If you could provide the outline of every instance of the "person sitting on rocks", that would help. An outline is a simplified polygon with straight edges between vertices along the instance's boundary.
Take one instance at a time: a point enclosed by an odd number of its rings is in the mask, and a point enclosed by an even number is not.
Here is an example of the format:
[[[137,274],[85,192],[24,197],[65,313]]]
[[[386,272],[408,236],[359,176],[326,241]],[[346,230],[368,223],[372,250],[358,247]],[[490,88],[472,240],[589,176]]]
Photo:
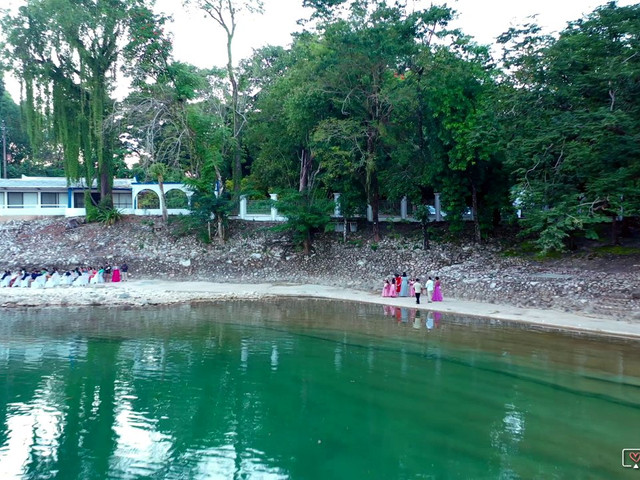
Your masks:
[[[92,276],[90,279],[90,284],[95,284],[104,283],[104,268],[100,267]]]
[[[44,279],[42,272],[37,271],[39,270],[34,269],[30,275],[30,280],[28,277],[28,284],[25,286],[29,287],[38,288],[44,285],[41,285],[41,280],[36,281],[39,277],[43,277]],[[35,285],[34,284],[35,281]]]
[[[80,275],[73,281],[72,286],[76,287],[77,286],[85,286],[89,284],[89,272],[85,271]]]
[[[22,282],[27,274],[25,269],[21,269],[19,274],[17,278],[14,281],[12,285],[12,287],[20,287],[22,286]]]
[[[15,286],[16,283],[19,283],[21,276],[20,272],[15,272],[11,277],[8,284],[8,287],[12,287]]]
[[[5,270],[0,281],[0,287],[7,287],[11,278],[11,273],[9,270]]]
[[[53,271],[48,277],[44,286],[46,288],[52,288],[56,287],[60,284],[61,278],[61,277],[57,269],[54,268]]]
[[[67,286],[71,285],[73,281],[74,277],[71,271],[68,270],[62,274],[61,277],[60,281],[60,285]]]

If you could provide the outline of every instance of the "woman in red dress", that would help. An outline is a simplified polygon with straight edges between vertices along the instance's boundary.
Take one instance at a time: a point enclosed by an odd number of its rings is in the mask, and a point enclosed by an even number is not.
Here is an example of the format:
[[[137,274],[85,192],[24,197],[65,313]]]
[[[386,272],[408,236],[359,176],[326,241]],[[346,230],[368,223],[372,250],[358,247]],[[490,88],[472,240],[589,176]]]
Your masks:
[[[121,280],[119,267],[114,265],[112,273],[112,277],[111,281],[115,283],[116,282],[120,282]]]

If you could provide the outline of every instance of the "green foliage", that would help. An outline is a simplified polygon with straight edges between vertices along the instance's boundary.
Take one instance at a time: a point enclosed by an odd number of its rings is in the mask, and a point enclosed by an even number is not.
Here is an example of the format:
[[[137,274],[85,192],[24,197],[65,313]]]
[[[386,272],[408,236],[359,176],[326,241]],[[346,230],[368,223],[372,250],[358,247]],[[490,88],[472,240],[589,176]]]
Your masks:
[[[637,216],[640,211],[640,145],[637,141],[640,131],[640,89],[637,79],[640,74],[640,57],[637,53],[640,33],[640,5],[617,7],[615,3],[609,3],[598,8],[585,18],[570,23],[557,39],[539,36],[535,27],[509,31],[501,40],[507,44],[506,66],[511,68],[510,88],[504,88],[503,105],[505,129],[510,140],[506,147],[507,164],[515,178],[514,197],[525,211],[525,217],[521,222],[527,234],[538,236],[537,243],[542,252],[563,251],[575,236],[596,237],[594,224],[615,219],[619,215]]]
[[[160,209],[160,200],[157,194],[150,190],[142,190],[138,195],[138,202],[137,204],[139,209]]]
[[[96,221],[108,226],[112,225],[121,220],[123,216],[122,212],[115,208],[103,207],[99,208],[96,216]]]
[[[625,256],[631,256],[640,255],[640,248],[636,247],[610,246],[604,246],[602,247],[597,247],[595,250],[597,254],[602,255]]]
[[[319,197],[316,192],[310,191],[301,192],[290,190],[282,194],[277,203],[279,213],[287,218],[285,222],[272,228],[276,231],[288,231],[292,233],[294,241],[302,247],[306,255],[311,252],[313,236],[317,231],[324,231],[330,220],[330,214],[334,206],[333,202],[327,199]]]
[[[505,49],[500,69],[485,46],[478,45],[460,31],[447,29],[454,12],[448,7],[409,9],[406,3],[377,0],[304,0],[316,22],[314,30],[296,34],[291,48],[264,46],[236,68],[229,54],[226,67],[205,70],[172,60],[163,18],[154,15],[148,0],[32,0],[1,21],[8,40],[5,56],[24,82],[24,120],[0,83],[0,116],[6,119],[12,157],[9,174],[47,175],[63,169],[69,178],[98,179],[102,197],[108,202],[111,178],[128,172],[124,159],[134,154],[142,159],[134,171],[140,180],[187,181],[195,191],[193,212],[177,231],[196,231],[207,242],[214,233],[224,240],[228,219],[241,190],[257,200],[276,190],[310,190],[316,193],[285,193],[277,207],[290,220],[285,226],[309,252],[313,234],[327,226],[329,200],[320,198],[340,191],[340,209],[345,219],[363,215],[370,203],[374,217],[374,237],[378,237],[380,206],[407,197],[415,204],[433,204],[436,191],[441,195],[449,237],[456,239],[469,230],[461,215],[473,206],[475,239],[483,240],[501,223],[519,224],[524,240],[546,256],[574,245],[579,238],[597,239],[601,222],[614,227],[620,216],[640,216],[640,54],[640,6],[609,3],[569,25],[557,38],[542,35],[536,24],[511,29],[499,38]],[[215,15],[260,7],[259,1],[211,2],[188,0],[226,30],[229,48],[233,40],[236,17]],[[132,79],[133,93],[118,105],[110,100],[117,64]],[[433,235],[445,235],[444,229],[430,226],[427,207],[418,207],[415,213],[421,224],[424,249]],[[184,196],[167,195],[168,207],[185,207]],[[87,199],[87,217],[95,219],[101,210]],[[521,220],[514,217],[514,200],[526,215]],[[156,202],[140,199],[141,207],[158,208]]]
[[[170,209],[188,209],[189,205],[187,195],[181,190],[174,189],[167,192],[166,196],[167,208]]]
[[[163,34],[156,25],[160,22],[143,0],[100,0],[93,2],[80,2],[68,0],[31,0],[17,10],[14,16],[6,15],[2,20],[2,26],[7,35],[7,48],[4,52],[23,83],[25,94],[25,118],[33,153],[37,155],[45,148],[54,151],[62,149],[65,174],[71,180],[85,179],[90,184],[97,178],[102,199],[110,198],[114,169],[114,152],[118,134],[110,121],[112,102],[108,95],[115,85],[117,68],[122,56],[127,60],[128,72],[132,71],[137,61],[145,63],[157,56],[156,40]],[[153,33],[144,33],[148,27]]]
[[[0,73],[0,121],[2,121],[5,128],[7,154],[12,160],[8,162],[7,169],[9,178],[20,177],[21,174],[30,175],[39,175],[46,176],[60,167],[60,163],[55,161],[55,157],[50,156],[44,161],[40,162],[31,160],[31,150],[28,137],[22,119],[20,108],[11,97],[8,91],[6,91],[1,71]]]
[[[86,218],[87,222],[99,222],[107,226],[111,226],[122,219],[123,215],[121,211],[113,207],[111,202],[108,200],[101,201],[98,205],[94,205],[89,198],[89,202],[84,204],[86,205]],[[88,200],[85,194],[85,202]]]
[[[417,205],[414,209],[414,217],[423,225],[427,225],[430,220],[430,213],[427,205]]]
[[[168,225],[170,234],[176,238],[181,238],[193,235],[201,242],[206,244],[211,243],[212,239],[209,232],[210,220],[203,222],[199,216],[190,214],[191,215],[181,215],[169,217]]]

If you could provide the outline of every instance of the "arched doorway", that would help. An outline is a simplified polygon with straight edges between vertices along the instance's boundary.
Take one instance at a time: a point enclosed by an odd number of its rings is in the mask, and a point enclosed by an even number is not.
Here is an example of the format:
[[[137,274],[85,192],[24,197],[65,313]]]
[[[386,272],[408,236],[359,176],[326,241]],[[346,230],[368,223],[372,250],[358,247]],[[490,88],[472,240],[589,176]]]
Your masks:
[[[188,209],[189,205],[188,198],[185,192],[180,189],[171,189],[165,194],[167,206],[168,209]]]
[[[146,189],[139,192],[136,197],[136,203],[137,209],[160,209],[160,200],[158,195],[153,190]]]

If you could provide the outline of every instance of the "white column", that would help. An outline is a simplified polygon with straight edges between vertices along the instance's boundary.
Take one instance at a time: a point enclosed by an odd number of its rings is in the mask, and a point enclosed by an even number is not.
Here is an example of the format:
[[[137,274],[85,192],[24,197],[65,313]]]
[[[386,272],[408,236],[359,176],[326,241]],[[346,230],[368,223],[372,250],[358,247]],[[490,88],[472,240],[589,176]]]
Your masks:
[[[401,201],[401,217],[403,220],[407,219],[408,203],[407,197],[405,196],[404,196]]]
[[[334,210],[334,216],[336,217],[340,217],[341,215],[340,201],[339,201],[341,194],[342,193],[334,193],[334,201],[335,205]]]
[[[165,200],[161,194],[160,191],[159,187],[158,185],[156,193],[158,196],[159,200],[160,210],[162,211],[164,207]]]
[[[371,205],[367,205],[367,219],[369,222],[373,222],[373,212],[372,207]]]
[[[436,221],[442,221],[441,208],[440,197],[440,193],[435,193],[434,207],[436,212]]]
[[[241,195],[240,197],[239,214],[240,219],[245,219],[247,214],[247,199],[245,195]]]
[[[278,215],[278,211],[276,206],[272,204],[271,211],[271,221],[275,221]],[[278,198],[278,194],[269,194],[272,201],[277,202]]]

